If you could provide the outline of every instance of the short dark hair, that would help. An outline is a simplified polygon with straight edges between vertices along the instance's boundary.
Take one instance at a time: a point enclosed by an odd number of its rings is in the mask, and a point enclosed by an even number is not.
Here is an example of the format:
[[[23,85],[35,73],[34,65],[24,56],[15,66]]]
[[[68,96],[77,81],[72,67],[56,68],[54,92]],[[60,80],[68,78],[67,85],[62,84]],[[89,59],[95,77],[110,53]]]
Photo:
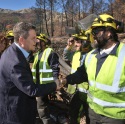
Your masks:
[[[79,37],[74,37],[74,40],[77,41],[81,41],[82,43],[82,39],[78,38]]]

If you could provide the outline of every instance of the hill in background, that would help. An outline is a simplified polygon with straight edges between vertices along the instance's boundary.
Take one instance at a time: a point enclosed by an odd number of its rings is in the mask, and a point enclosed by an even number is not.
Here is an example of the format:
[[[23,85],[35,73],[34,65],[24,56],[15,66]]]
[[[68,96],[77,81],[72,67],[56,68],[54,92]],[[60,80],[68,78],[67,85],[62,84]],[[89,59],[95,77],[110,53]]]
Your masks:
[[[7,25],[14,25],[16,22],[23,21],[33,22],[35,17],[35,15],[31,9],[24,9],[16,11],[7,9],[1,9],[0,7],[0,32],[4,30],[5,30]]]

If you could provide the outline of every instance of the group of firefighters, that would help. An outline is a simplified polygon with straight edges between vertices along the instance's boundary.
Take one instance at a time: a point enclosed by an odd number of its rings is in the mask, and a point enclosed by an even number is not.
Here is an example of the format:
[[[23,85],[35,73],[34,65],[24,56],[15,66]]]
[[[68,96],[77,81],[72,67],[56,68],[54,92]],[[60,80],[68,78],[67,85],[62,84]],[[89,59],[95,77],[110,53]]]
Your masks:
[[[58,55],[54,51],[50,46],[51,42],[49,38],[44,34],[41,33],[37,35],[37,46],[36,46],[38,50],[35,54],[31,54],[28,61],[33,63],[31,68],[33,77],[34,83],[39,84],[45,84],[53,82],[58,82],[62,83],[62,86],[67,87],[66,92],[72,95],[72,99],[69,105],[69,124],[80,124],[81,114],[84,114],[86,118],[86,124],[125,124],[125,96],[124,98],[125,90],[125,70],[124,72],[125,64],[125,44],[118,42],[117,30],[117,26],[114,19],[111,15],[105,14],[101,14],[94,20],[91,26],[86,31],[82,30],[78,34],[74,34],[67,40],[67,45],[64,49],[63,54],[63,58],[65,62],[70,62],[71,66],[71,74],[67,76],[60,80],[59,77],[60,70],[59,65],[60,64]],[[48,95],[41,97],[36,97],[37,103],[37,108],[39,117],[41,120],[41,124],[55,124],[54,120],[50,117],[49,108],[49,100]],[[14,41],[14,36],[12,31],[9,31],[6,35],[5,39],[9,41],[8,45],[11,45]],[[7,45],[5,41],[0,37],[0,44],[6,44],[0,46],[0,55],[5,50]],[[2,40],[5,42],[1,42]]]

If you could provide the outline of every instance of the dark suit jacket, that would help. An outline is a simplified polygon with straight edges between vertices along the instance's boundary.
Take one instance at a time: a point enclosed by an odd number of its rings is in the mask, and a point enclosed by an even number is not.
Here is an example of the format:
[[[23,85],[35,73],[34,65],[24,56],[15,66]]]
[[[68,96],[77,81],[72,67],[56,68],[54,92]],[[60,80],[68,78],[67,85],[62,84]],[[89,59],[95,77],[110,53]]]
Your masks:
[[[35,97],[38,96],[44,96],[56,90],[56,84],[52,83],[45,85],[34,84],[31,71],[28,63],[26,60],[26,59],[23,54],[17,46],[13,43],[2,55],[0,61],[0,124],[34,124],[35,122],[36,110],[37,110]]]

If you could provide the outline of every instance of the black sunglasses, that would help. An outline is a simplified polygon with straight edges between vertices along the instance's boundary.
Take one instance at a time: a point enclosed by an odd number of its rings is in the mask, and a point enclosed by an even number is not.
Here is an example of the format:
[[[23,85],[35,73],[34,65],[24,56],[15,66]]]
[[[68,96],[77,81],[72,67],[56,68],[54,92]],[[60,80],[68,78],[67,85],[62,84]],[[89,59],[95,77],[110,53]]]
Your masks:
[[[96,35],[101,31],[105,31],[105,28],[103,27],[104,28],[100,27],[98,28],[96,28],[92,29],[92,35],[96,36],[94,35]]]

